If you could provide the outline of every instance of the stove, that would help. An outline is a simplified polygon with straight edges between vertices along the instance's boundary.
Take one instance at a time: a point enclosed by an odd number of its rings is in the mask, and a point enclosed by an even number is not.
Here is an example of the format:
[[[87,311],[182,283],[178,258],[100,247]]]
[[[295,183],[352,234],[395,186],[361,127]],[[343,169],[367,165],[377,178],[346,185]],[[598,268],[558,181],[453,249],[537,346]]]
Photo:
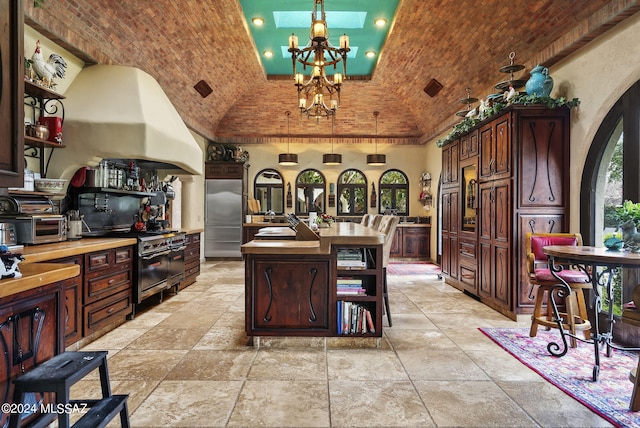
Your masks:
[[[130,237],[135,237],[138,241],[134,267],[133,299],[134,307],[131,319],[135,316],[136,305],[157,294],[162,302],[164,291],[174,288],[177,293],[179,283],[184,279],[184,266],[185,234],[176,230],[158,230],[156,231],[132,231],[111,233],[107,236]]]

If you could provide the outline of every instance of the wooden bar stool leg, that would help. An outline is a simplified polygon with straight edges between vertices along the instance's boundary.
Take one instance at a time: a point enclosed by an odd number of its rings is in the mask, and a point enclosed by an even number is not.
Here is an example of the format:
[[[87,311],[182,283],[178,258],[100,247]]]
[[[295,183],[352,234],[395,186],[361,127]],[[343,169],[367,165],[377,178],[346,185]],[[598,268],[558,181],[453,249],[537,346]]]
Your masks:
[[[541,316],[543,297],[544,299],[545,287],[543,286],[538,286],[533,314],[532,315],[532,321],[529,335],[534,338],[537,334],[538,324],[537,319]]]
[[[584,293],[584,289],[580,289],[576,290],[576,297],[578,309],[578,313],[581,320],[585,323],[588,319],[588,315]],[[587,340],[591,339],[591,334],[590,329],[584,329],[583,332],[584,336]]]

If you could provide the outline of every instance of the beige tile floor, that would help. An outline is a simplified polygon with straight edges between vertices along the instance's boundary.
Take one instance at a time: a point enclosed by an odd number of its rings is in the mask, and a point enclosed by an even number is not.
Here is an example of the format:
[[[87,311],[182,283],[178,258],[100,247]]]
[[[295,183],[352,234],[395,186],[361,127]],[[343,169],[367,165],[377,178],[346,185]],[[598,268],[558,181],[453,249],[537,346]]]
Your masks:
[[[244,327],[243,263],[239,261],[217,261],[203,263],[201,275],[196,283],[148,310],[83,349],[88,350],[104,349],[109,351],[108,363],[113,393],[129,394],[130,419],[133,427],[455,427],[559,427],[611,426],[608,423],[525,367],[478,331],[477,327],[512,327],[529,325],[514,322],[431,276],[389,276],[393,328],[385,328],[380,349],[325,349],[321,346],[248,347]],[[72,388],[72,397],[99,397],[98,375],[94,373]],[[120,426],[117,418],[109,426]]]

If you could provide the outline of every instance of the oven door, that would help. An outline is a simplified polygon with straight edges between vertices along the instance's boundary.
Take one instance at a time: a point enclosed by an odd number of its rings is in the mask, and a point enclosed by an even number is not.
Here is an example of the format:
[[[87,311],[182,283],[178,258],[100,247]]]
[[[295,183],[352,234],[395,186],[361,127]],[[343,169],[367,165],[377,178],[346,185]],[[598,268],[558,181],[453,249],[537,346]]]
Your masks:
[[[146,298],[169,287],[167,283],[170,263],[170,250],[165,250],[159,252],[151,253],[139,256],[138,271],[138,283],[137,304]]]
[[[181,246],[177,247],[171,247],[171,257],[169,275],[169,287],[177,284],[184,280],[184,253],[187,246]]]

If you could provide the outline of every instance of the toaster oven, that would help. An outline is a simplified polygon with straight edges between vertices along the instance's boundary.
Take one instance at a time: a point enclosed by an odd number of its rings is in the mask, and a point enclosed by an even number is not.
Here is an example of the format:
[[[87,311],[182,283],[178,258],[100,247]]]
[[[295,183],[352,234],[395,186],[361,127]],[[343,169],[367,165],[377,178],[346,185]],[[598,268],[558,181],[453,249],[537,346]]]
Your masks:
[[[10,219],[4,219],[3,222],[13,223],[15,226],[17,244],[31,244],[29,245],[59,242],[67,240],[66,228],[66,216],[52,214],[50,215],[41,215],[17,216]]]
[[[53,213],[53,203],[47,198],[35,196],[0,196],[0,221],[4,223],[9,223],[14,225],[15,233],[17,244],[28,244],[32,245],[65,241],[67,238],[67,221],[65,216]]]

